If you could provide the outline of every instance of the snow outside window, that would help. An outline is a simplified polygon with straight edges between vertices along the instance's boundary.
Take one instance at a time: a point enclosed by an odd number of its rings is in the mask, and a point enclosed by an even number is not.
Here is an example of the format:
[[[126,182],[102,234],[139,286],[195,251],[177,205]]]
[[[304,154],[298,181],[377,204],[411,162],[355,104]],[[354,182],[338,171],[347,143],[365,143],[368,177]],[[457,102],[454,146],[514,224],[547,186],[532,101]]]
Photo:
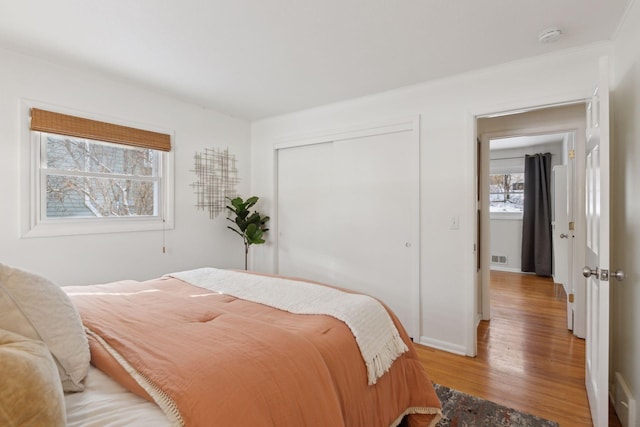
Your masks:
[[[524,177],[524,173],[501,173],[499,174],[490,174],[489,196],[490,213],[502,212],[515,213],[523,213],[524,189],[525,184]]]

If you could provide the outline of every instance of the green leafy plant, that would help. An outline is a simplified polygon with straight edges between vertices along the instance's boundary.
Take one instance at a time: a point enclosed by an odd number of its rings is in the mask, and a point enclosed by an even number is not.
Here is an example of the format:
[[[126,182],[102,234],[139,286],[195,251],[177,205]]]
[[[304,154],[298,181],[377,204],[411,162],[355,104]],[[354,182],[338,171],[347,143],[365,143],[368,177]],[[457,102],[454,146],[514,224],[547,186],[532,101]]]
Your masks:
[[[247,268],[247,263],[249,247],[254,244],[261,244],[265,243],[263,236],[268,230],[266,223],[271,219],[267,216],[263,216],[258,212],[254,210],[252,214],[250,209],[258,202],[259,198],[255,196],[249,198],[245,201],[241,197],[231,198],[227,197],[230,203],[226,208],[230,211],[230,215],[227,219],[235,224],[236,227],[229,226],[227,227],[242,237],[245,249],[245,271]]]

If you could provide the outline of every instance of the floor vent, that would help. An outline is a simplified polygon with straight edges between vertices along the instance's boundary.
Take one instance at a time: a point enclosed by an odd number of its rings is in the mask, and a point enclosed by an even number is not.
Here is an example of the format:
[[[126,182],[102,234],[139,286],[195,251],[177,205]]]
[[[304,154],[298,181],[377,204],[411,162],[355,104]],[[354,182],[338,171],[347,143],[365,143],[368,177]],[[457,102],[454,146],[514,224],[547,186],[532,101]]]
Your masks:
[[[503,255],[492,255],[491,258],[491,263],[498,264],[507,264],[507,257]]]

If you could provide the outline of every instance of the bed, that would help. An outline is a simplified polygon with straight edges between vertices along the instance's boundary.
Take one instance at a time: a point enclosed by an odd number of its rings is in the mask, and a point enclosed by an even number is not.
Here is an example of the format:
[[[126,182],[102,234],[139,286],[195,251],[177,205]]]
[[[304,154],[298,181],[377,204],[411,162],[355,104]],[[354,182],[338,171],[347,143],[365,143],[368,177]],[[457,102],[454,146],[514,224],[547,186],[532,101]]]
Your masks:
[[[46,425],[93,426],[147,425],[160,426],[398,426],[424,427],[435,425],[441,416],[440,403],[408,337],[395,315],[376,299],[329,286],[287,278],[208,268],[179,272],[142,282],[128,280],[106,284],[59,288],[41,277],[0,265],[0,313],[13,303],[13,318],[0,314],[0,328],[36,344],[44,342],[50,353],[48,364],[58,370],[58,390],[46,392],[56,404],[51,413],[57,414],[64,407],[63,422],[56,424],[52,415]],[[17,404],[9,417],[26,417],[18,408],[34,404]],[[7,389],[7,393],[25,389],[24,380]],[[15,326],[25,322],[14,311],[25,317],[31,329]],[[2,359],[3,340],[0,334],[0,363]],[[36,384],[35,391],[44,389]]]

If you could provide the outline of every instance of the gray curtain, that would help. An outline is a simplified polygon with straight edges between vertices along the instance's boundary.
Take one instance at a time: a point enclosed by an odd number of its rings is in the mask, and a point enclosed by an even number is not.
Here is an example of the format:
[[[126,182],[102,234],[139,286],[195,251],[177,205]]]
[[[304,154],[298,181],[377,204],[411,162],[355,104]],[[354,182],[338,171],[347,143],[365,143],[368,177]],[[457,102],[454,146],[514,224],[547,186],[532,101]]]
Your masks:
[[[521,271],[526,272],[532,272],[540,276],[552,276],[552,240],[550,184],[551,174],[551,153],[525,155],[525,177],[524,200]]]

